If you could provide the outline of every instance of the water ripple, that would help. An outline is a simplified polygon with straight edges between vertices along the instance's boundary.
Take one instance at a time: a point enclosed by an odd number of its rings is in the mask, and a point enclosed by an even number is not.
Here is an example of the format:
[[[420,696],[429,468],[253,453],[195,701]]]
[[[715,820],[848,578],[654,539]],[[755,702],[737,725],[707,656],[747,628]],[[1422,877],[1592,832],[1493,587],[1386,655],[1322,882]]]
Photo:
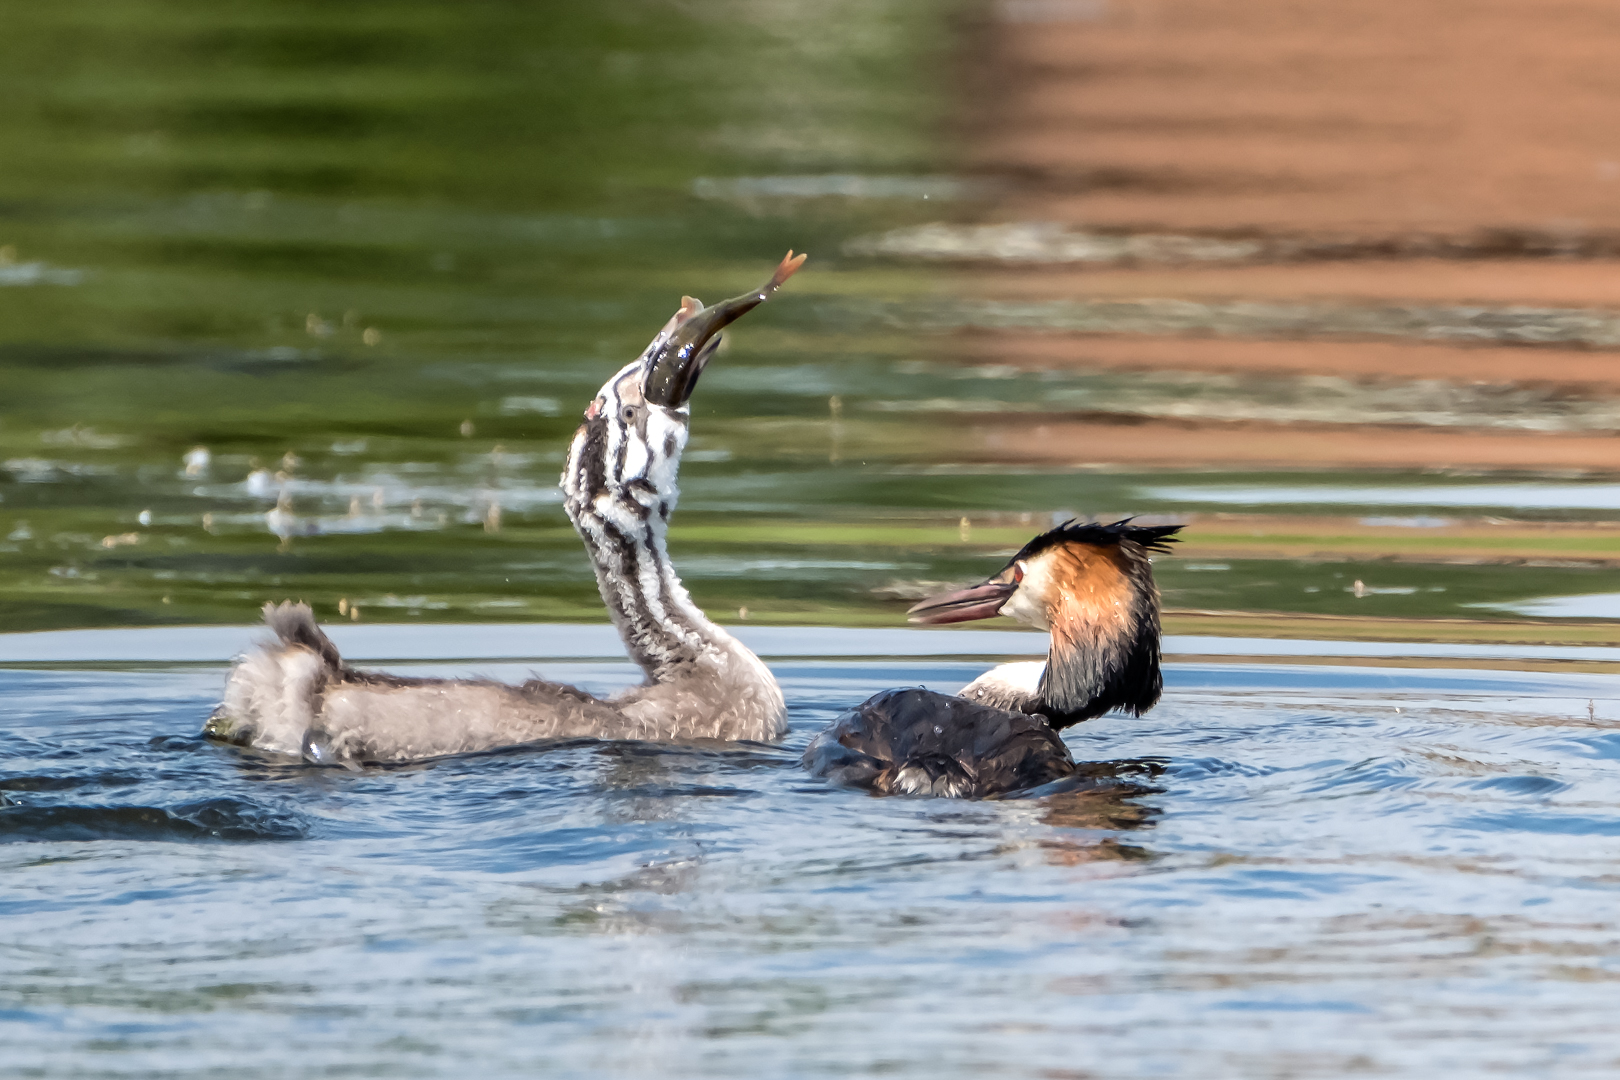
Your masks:
[[[0,1029],[14,1061],[117,1046],[125,1075],[160,1075],[176,1059],[245,1077],[328,1071],[444,1074],[443,1061],[478,1061],[495,1074],[639,1075],[746,1076],[875,1071],[978,1077],[1013,1059],[1033,1074],[1157,1075],[1219,1055],[1221,1076],[1278,1075],[1251,1047],[1294,1046],[1307,1076],[1354,1073],[1358,1053],[1392,1076],[1483,1075],[1528,1044],[1582,1042],[1590,1062],[1620,1054],[1601,987],[1620,978],[1620,811],[1611,764],[1616,681],[1589,675],[1170,664],[1165,702],[1144,717],[1102,716],[1068,733],[1082,773],[1062,790],[984,804],[877,798],[812,782],[795,764],[808,738],[844,705],[901,681],[957,689],[984,664],[895,660],[777,663],[794,722],[783,746],[667,746],[566,741],[361,773],[315,768],[201,742],[194,735],[219,689],[222,669],[0,672],[11,716],[1,747],[0,897],[9,933],[0,944]],[[604,691],[633,677],[623,666],[574,664],[568,676]],[[1460,1048],[1457,1067],[1431,1068],[1434,1045]],[[896,1056],[854,1053],[849,1047],[893,1046]]]
[[[223,797],[166,808],[147,806],[39,806],[13,805],[0,808],[0,843],[33,842],[76,842],[106,840],[296,840],[307,836],[308,828],[296,815],[263,807],[243,800]]]

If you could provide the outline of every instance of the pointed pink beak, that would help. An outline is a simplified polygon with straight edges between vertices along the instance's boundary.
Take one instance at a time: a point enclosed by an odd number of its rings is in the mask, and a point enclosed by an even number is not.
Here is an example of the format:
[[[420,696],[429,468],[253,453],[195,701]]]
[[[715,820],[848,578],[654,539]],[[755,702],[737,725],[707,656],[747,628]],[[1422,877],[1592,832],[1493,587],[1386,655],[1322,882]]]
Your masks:
[[[917,624],[946,624],[988,618],[997,615],[1000,609],[1018,588],[1017,582],[1003,583],[987,582],[969,588],[932,597],[918,603],[908,610],[909,622]]]

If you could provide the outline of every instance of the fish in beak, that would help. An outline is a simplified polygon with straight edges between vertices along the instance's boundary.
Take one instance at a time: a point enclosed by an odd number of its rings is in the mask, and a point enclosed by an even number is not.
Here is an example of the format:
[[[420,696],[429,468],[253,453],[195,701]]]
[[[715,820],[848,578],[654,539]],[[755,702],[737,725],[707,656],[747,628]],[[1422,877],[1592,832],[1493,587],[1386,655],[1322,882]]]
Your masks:
[[[722,329],[766,300],[801,267],[808,256],[789,251],[769,280],[757,289],[706,308],[698,300],[683,297],[682,307],[667,341],[648,358],[643,381],[644,401],[669,408],[680,408],[688,402],[702,372],[720,343]]]

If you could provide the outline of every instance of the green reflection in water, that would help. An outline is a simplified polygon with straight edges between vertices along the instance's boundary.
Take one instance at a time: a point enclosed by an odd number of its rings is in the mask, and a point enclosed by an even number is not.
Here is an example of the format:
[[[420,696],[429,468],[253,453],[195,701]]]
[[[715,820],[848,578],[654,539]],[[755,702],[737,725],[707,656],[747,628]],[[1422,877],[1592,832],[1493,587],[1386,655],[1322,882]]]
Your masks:
[[[637,352],[683,294],[726,296],[752,284],[790,246],[814,258],[778,301],[748,317],[700,389],[673,548],[700,603],[774,622],[894,622],[917,589],[974,577],[1057,513],[1174,512],[1141,495],[1142,476],[957,468],[956,419],[903,403],[976,398],[1052,403],[1055,391],[1034,377],[973,376],[934,362],[940,339],[853,315],[905,302],[950,302],[932,272],[840,261],[849,236],[962,213],[945,183],[829,185],[878,196],[788,197],[702,180],[757,176],[925,177],[945,173],[951,6],[911,0],[794,4],[626,2],[608,5],[71,2],[11,7],[0,46],[0,572],[0,625],[7,629],[106,624],[248,620],[264,599],[308,598],[329,618],[346,599],[371,619],[601,619],[584,556],[556,504],[555,477],[580,408],[609,372]],[[1191,571],[1168,559],[1163,572],[1171,605],[1362,612],[1369,601],[1304,590],[1334,567],[1237,560],[1227,572]],[[1529,573],[1417,568],[1448,591],[1376,595],[1381,614],[1454,614],[1469,602],[1615,589],[1613,573],[1576,569]],[[1127,403],[1140,388],[1102,376],[1057,389]],[[964,542],[957,515],[1010,515]]]

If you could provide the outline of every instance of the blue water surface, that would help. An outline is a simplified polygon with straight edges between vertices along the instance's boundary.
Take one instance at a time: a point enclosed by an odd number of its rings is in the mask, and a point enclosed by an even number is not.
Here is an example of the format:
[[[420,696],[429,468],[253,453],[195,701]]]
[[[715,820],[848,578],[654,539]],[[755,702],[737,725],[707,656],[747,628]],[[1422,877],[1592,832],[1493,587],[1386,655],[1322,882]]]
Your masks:
[[[980,661],[776,661],[793,728],[784,746],[685,746],[576,742],[360,772],[287,763],[195,737],[223,682],[221,665],[0,669],[0,1038],[8,1076],[584,1076],[1248,1077],[1610,1075],[1620,1054],[1609,988],[1620,976],[1620,677],[1597,674],[1201,663],[1170,665],[1165,703],[1142,719],[1108,715],[1067,735],[1093,779],[1087,790],[1039,800],[971,803],[880,798],[824,787],[796,767],[805,741],[844,707],[890,685],[956,689],[988,665]],[[397,670],[561,677],[603,692],[636,677],[627,664],[581,662],[400,665]]]

